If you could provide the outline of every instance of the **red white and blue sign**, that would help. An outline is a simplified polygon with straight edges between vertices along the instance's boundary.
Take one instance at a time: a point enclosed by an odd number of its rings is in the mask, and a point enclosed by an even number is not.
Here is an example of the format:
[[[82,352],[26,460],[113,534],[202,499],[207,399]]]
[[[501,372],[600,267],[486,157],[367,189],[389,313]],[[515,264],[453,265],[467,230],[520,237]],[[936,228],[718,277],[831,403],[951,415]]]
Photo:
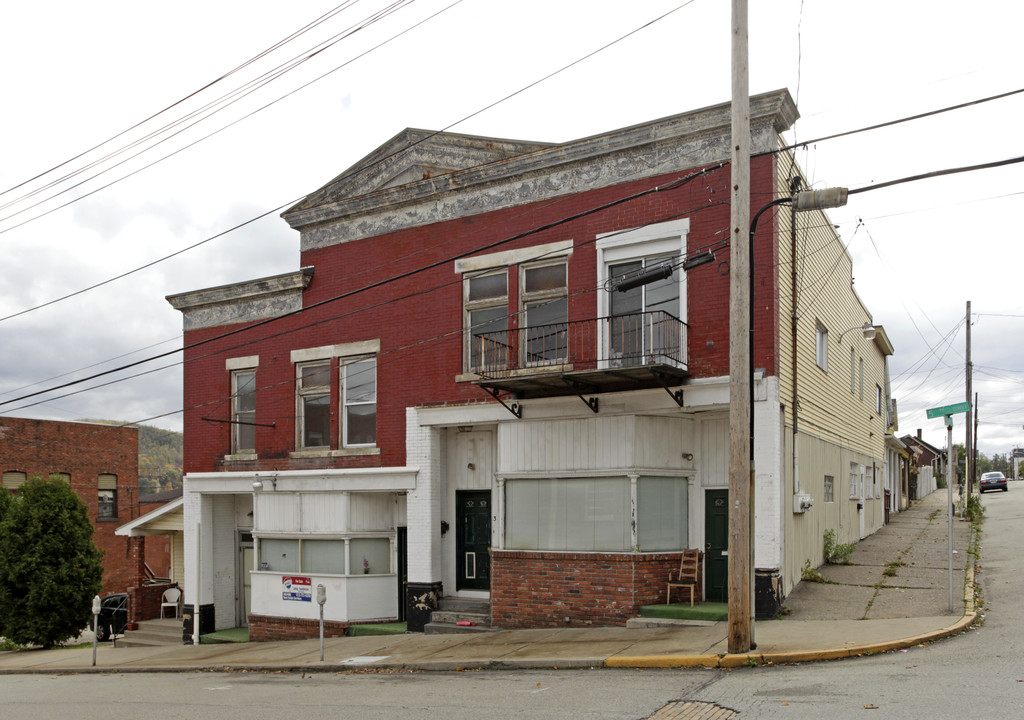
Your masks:
[[[282,582],[283,588],[282,599],[288,601],[298,601],[311,602],[312,598],[312,585],[310,577],[292,576],[282,576]]]

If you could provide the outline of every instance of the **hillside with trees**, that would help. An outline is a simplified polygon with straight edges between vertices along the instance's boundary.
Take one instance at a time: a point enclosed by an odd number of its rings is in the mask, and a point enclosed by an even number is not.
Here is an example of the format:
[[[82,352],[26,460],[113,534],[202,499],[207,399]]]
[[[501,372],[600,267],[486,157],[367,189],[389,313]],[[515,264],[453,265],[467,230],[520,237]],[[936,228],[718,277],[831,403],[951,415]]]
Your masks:
[[[181,433],[148,426],[139,425],[139,494],[144,495],[180,488],[182,484],[183,438]]]

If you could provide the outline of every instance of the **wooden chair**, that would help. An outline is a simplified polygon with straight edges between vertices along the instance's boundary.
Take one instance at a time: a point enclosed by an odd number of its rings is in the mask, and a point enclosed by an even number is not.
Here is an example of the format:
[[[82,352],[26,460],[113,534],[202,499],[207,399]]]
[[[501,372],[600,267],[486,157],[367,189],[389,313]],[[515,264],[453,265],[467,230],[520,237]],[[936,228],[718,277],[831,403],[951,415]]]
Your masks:
[[[669,577],[667,585],[667,597],[666,604],[671,604],[672,587],[688,589],[691,607],[693,606],[698,577],[700,552],[698,549],[692,548],[683,550],[678,571],[669,573]]]

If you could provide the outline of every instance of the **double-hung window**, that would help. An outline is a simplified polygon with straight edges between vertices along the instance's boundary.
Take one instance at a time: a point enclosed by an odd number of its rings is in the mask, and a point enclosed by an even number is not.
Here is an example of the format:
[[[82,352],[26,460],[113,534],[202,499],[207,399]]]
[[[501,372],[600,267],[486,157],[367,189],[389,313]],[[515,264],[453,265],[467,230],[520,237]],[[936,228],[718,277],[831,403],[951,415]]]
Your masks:
[[[226,368],[230,378],[230,395],[229,399],[230,417],[230,451],[226,459],[230,460],[255,459],[256,451],[256,378],[259,361],[259,355],[235,357],[226,359]]]
[[[469,276],[464,283],[468,370],[472,372],[485,372],[489,369],[504,369],[509,367],[513,348],[508,331],[508,270],[504,268],[498,271]]]
[[[376,357],[371,357],[349,361],[341,365],[341,372],[343,379],[344,429],[344,447],[371,446],[376,443]]]
[[[255,453],[256,377],[256,370],[241,370],[232,372],[232,415],[231,419],[232,437],[232,454]]]
[[[298,390],[298,411],[300,447],[304,449],[329,447],[331,435],[331,365],[330,360],[299,365],[297,382]]]
[[[117,476],[112,474],[100,474],[98,477],[98,517],[109,519],[117,518]]]
[[[359,454],[376,453],[377,431],[377,354],[381,348],[378,340],[372,340],[291,351],[291,357],[296,369],[296,451],[311,456],[335,454]]]
[[[573,241],[567,240],[460,259],[454,263],[454,270],[463,276],[464,343],[464,372],[484,375],[532,366],[558,364],[569,361],[568,300],[568,259],[572,253]]]
[[[526,329],[521,338],[523,360],[525,365],[542,365],[566,360],[568,356],[568,309],[566,263],[562,261],[557,263],[522,267],[521,272],[521,293],[522,315],[521,325]]]
[[[827,372],[827,359],[828,329],[818,321],[816,324],[816,343],[815,354],[817,366]]]

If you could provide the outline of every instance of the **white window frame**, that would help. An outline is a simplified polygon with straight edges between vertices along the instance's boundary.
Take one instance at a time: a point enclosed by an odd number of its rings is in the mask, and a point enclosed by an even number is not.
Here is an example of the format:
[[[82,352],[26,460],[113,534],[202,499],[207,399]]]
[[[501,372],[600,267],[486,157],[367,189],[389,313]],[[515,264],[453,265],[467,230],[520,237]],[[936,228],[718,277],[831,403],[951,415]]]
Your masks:
[[[342,409],[341,418],[342,447],[376,447],[377,387],[377,364],[375,355],[360,357],[346,358],[340,363],[339,376]],[[349,408],[366,407],[371,405],[374,409],[374,438],[372,442],[366,443],[355,443],[349,441],[349,432],[351,425],[349,418]],[[362,367],[356,372],[370,372],[366,367],[365,362],[373,360],[373,399],[366,399],[354,400],[349,397],[349,381],[350,374],[356,367]]]
[[[333,376],[330,359],[302,363],[295,365],[296,377],[296,428],[297,432],[296,447],[302,450],[312,450],[329,448],[331,444],[331,430],[329,424],[326,436],[327,443],[322,445],[307,445],[305,441],[307,432],[306,424],[307,420],[305,409],[305,400],[327,397],[327,404],[329,409],[332,390],[331,376]],[[327,381],[326,385],[313,385],[307,388],[302,384],[303,370],[311,368],[323,368]]]
[[[822,371],[827,372],[827,360],[828,354],[827,350],[828,344],[828,328],[820,321],[816,321],[815,336],[815,360],[816,364]]]
[[[524,332],[520,334],[520,354],[524,353],[529,349],[523,346],[528,344],[526,339],[529,333],[528,314],[528,305],[557,301],[565,298],[566,304],[566,311],[565,318],[561,321],[565,326],[565,331],[562,335],[563,341],[558,343],[559,354],[552,358],[544,358],[536,364],[548,365],[561,360],[568,360],[568,345],[564,340],[568,333],[568,265],[567,258],[561,257],[556,259],[533,263],[529,263],[519,266],[518,278],[519,284],[519,305],[520,319],[519,326]],[[564,271],[565,281],[561,287],[540,291],[528,292],[526,286],[526,275],[530,270],[561,266]],[[531,364],[530,359],[524,355],[521,366],[525,367]]]
[[[255,407],[256,381],[256,368],[231,370],[231,455],[247,455],[256,453],[255,430],[256,411]],[[251,376],[251,389],[243,395],[239,390],[239,379],[245,376]],[[252,394],[252,410],[244,410],[239,407],[243,397]],[[242,438],[243,431],[251,428],[252,446],[243,445]]]
[[[508,268],[504,267],[492,271],[472,273],[464,276],[463,284],[464,350],[464,359],[463,366],[468,373],[478,372],[481,368],[473,360],[473,350],[472,346],[474,329],[471,319],[473,313],[486,310],[502,310],[505,315],[505,332],[510,332],[510,324],[508,320],[509,304],[508,281]],[[470,290],[472,281],[481,278],[498,276],[504,275],[505,291],[502,295],[496,295],[478,300],[470,300]]]
[[[686,254],[690,222],[688,218],[655,224],[631,230],[604,233],[597,236],[597,271],[598,287],[605,287],[609,281],[611,266],[627,262],[662,256],[673,256],[681,258]],[[677,273],[679,286],[679,320],[685,323],[688,317],[686,283],[688,274],[680,269]],[[598,318],[607,318],[610,313],[610,300],[607,292],[598,292]],[[607,329],[603,323],[598,323],[598,340],[600,348],[608,348],[609,344]],[[607,367],[609,363],[606,359],[602,367]]]
[[[364,361],[372,358],[378,361],[374,364],[375,382],[373,405],[379,404],[379,365],[380,343],[378,339],[293,350],[290,358],[295,367],[296,377],[295,397],[296,417],[295,449],[289,456],[298,458],[309,457],[379,454],[377,429],[375,417],[374,443],[345,445],[346,433],[345,365],[355,362]],[[302,445],[305,430],[300,391],[301,367],[318,364],[329,364],[330,394],[334,399],[335,383],[338,383],[337,391],[338,407],[331,406],[332,412],[340,410],[341,418],[338,424],[338,437],[333,434],[333,427],[328,439],[329,445],[306,447]]]
[[[882,416],[882,408],[883,404],[882,397],[882,388],[876,383],[876,392],[875,411],[878,415]]]

